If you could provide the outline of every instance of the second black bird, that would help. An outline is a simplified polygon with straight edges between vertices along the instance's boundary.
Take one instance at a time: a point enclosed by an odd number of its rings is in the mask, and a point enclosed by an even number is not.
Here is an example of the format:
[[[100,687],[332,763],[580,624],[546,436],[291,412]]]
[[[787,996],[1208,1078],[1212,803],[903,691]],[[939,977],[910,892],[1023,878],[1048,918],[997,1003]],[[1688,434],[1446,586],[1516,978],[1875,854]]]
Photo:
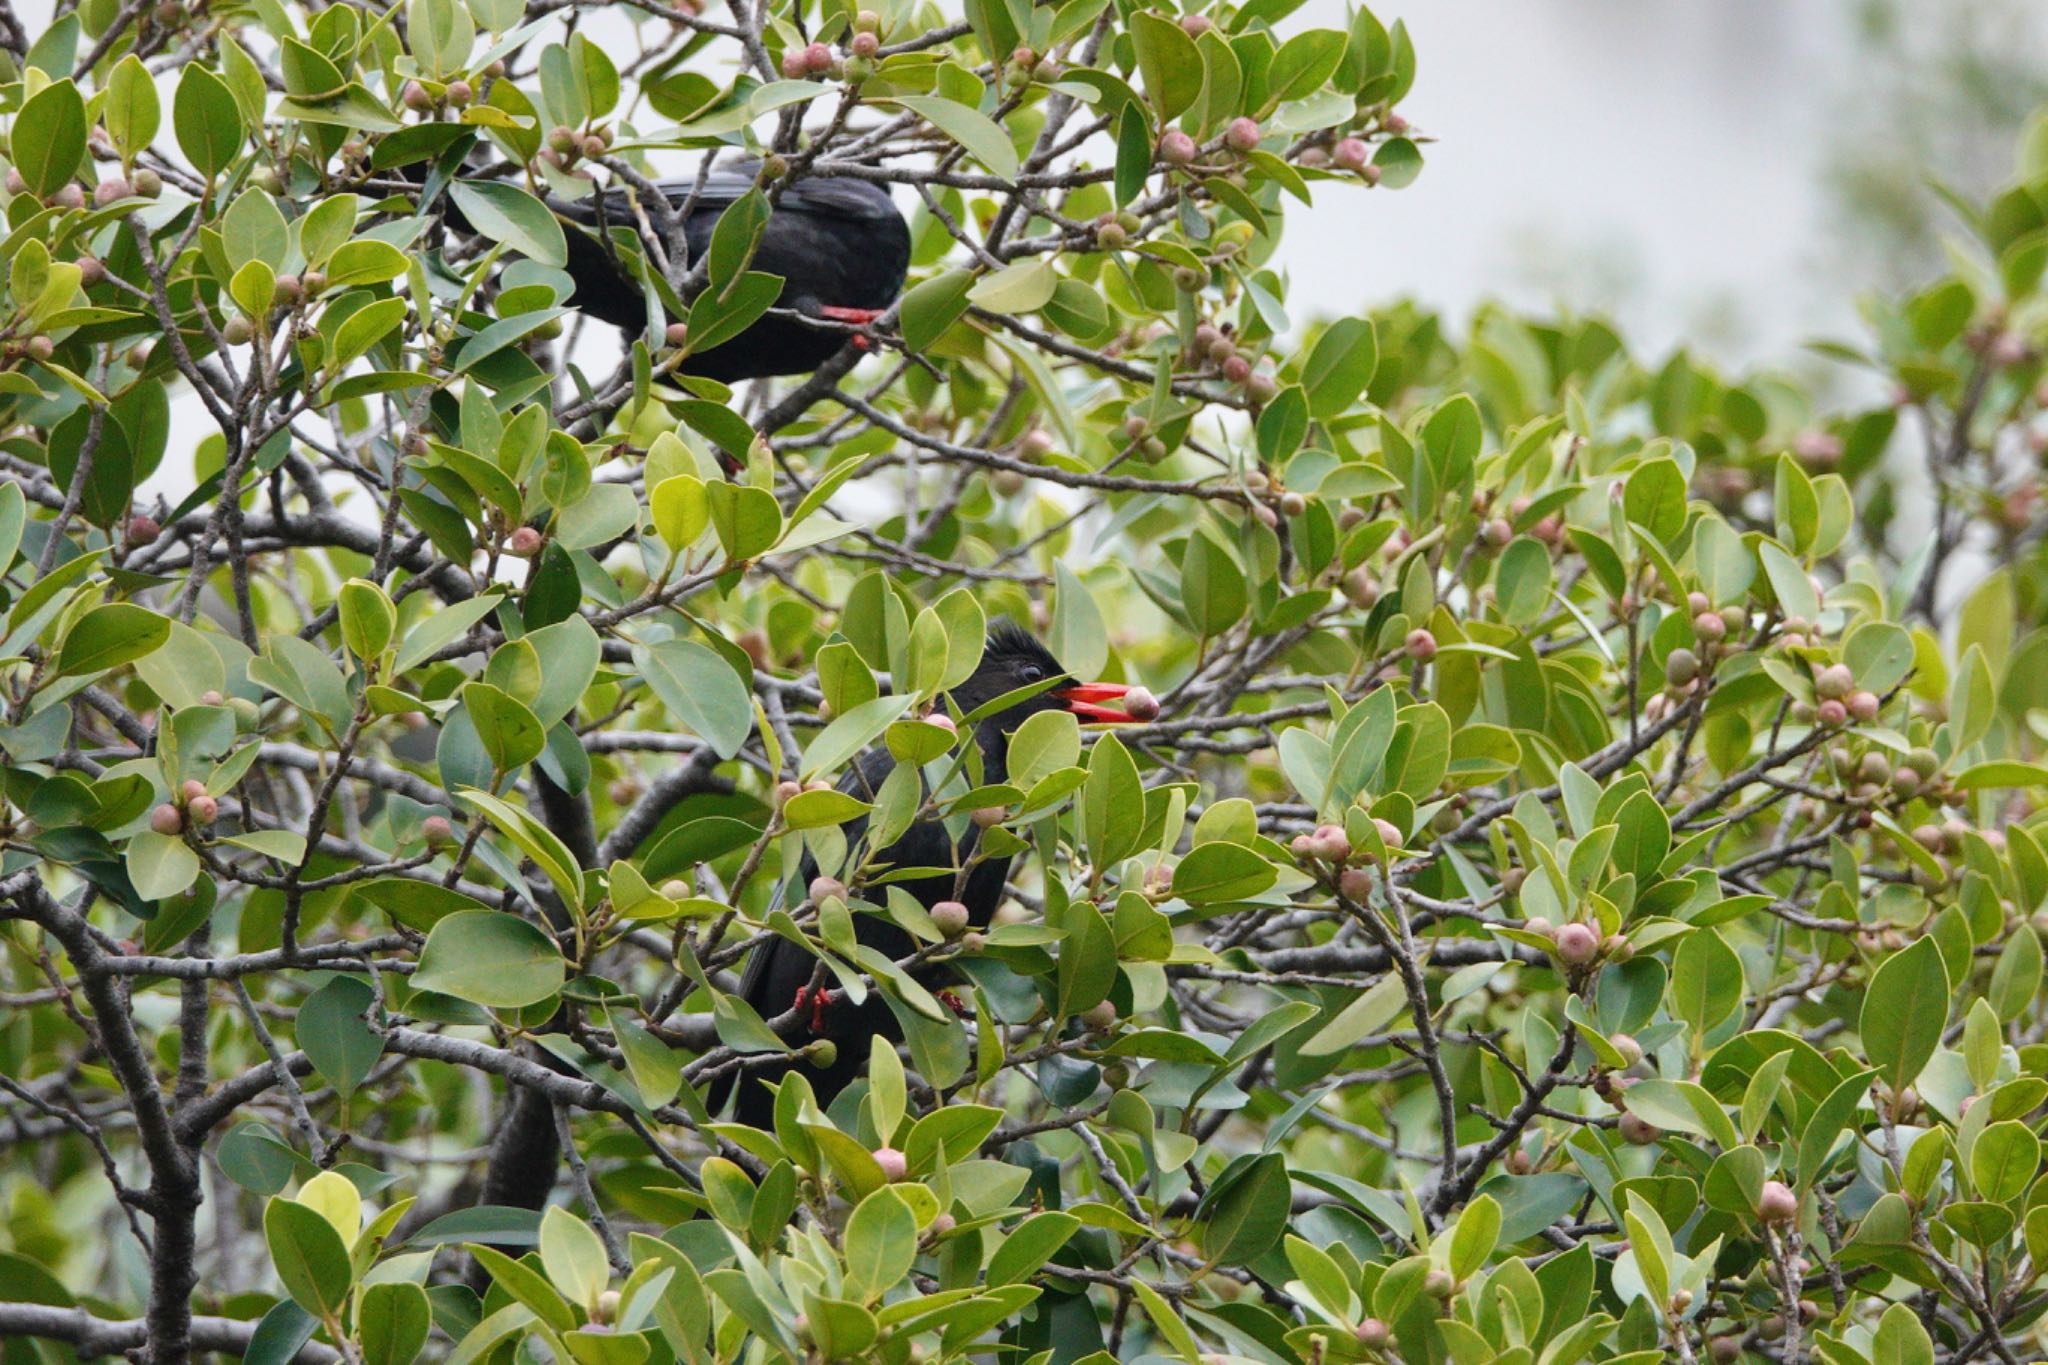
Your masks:
[[[810,1033],[833,1041],[838,1054],[830,1066],[804,1071],[821,1108],[865,1072],[877,1040],[888,1046],[903,1037],[899,1021],[877,991],[857,1006],[837,991],[810,997],[819,960],[796,944],[777,937],[754,950],[743,976],[740,994],[764,1018],[775,1018],[802,1003],[811,1004]],[[1066,709],[1088,722],[1120,722],[1131,718],[1102,704],[1119,699],[1129,689],[1119,684],[1073,682],[1043,644],[1015,627],[1003,626],[991,633],[978,668],[949,695],[962,715],[1010,692],[1052,679],[1060,684],[981,721],[974,732],[987,785],[1006,781],[1008,738],[1032,713]],[[966,905],[971,926],[988,926],[1003,896],[1011,859],[990,857],[975,864],[962,882],[954,871],[898,883],[926,908],[955,898]],[[869,865],[881,868],[967,868],[981,833],[971,822],[957,842],[941,820],[919,820],[894,843],[869,855]],[[774,1096],[767,1083],[781,1078],[794,1062],[749,1069],[739,1083],[735,1120],[762,1129],[772,1127]],[[882,916],[862,913],[855,918],[857,940],[898,961],[917,946],[908,933]],[[858,758],[840,788],[870,801],[897,763],[887,749],[878,745]],[[844,827],[850,843],[859,840],[867,824],[863,818]],[[807,856],[797,884],[807,886],[818,870]],[[721,1084],[710,1096],[714,1111],[721,1104],[728,1087]]]

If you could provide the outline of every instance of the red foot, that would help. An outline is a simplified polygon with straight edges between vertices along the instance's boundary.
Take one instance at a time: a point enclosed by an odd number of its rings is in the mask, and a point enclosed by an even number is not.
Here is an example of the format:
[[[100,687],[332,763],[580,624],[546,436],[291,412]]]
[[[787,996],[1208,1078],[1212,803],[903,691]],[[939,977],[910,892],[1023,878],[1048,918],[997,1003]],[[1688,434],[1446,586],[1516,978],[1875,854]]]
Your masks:
[[[819,306],[818,313],[825,319],[863,326],[871,324],[881,317],[885,310],[834,306]]]
[[[866,336],[856,334],[851,340],[852,347],[858,351],[866,352],[872,349],[872,344]]]
[[[814,992],[806,986],[798,988],[792,1003],[792,1008],[801,1008],[808,999],[812,1011],[810,1027],[813,1033],[821,1033],[824,1029],[824,1014],[834,998],[834,992],[828,989],[820,988]]]
[[[967,1007],[958,994],[949,989],[944,989],[935,993],[935,998],[946,1005],[958,1016],[963,1018],[967,1017],[968,1011]]]

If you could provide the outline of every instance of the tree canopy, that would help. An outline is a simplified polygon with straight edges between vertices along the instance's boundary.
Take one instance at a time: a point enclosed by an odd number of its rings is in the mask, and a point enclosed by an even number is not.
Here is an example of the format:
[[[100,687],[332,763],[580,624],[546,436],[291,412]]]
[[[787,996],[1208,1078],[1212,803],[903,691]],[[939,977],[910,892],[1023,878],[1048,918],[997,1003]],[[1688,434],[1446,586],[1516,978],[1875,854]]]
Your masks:
[[[31,34],[0,8],[7,231],[0,369],[0,1354],[8,1363],[98,1357],[736,1365],[1140,1362],[2009,1361],[2039,1357],[2048,1238],[2042,933],[2048,932],[2048,631],[2043,628],[2048,121],[2035,123],[2001,194],[1964,204],[1946,277],[1868,308],[1868,335],[1824,348],[1877,400],[1828,409],[1785,372],[1730,373],[1687,351],[1648,361],[1599,318],[1486,309],[1463,327],[1409,304],[1343,318],[1275,257],[1290,218],[1369,214],[1423,170],[1408,33],[1364,9],[1317,29],[1297,4],[924,3],[86,1]],[[813,374],[730,386],[688,374],[690,358],[795,308],[753,258],[785,194],[837,178],[888,186],[913,233],[908,289]],[[884,998],[905,1036],[828,1107],[791,1070],[766,1131],[706,1109],[719,1077],[821,1050],[796,1017],[764,1019],[735,990],[747,953],[779,938],[815,954],[838,989]],[[1073,674],[1146,684],[1158,715],[1112,731],[1048,712],[1012,737],[1006,782],[987,785],[948,698],[1001,620],[1033,629]],[[984,850],[1014,857],[1010,903],[986,932],[934,918],[867,855],[916,818],[982,823]],[[544,1214],[485,1200],[484,1153],[515,1091],[546,1101],[566,1150]],[[563,267],[597,186],[633,207],[609,240],[648,307],[624,336],[581,318]],[[657,185],[716,159],[756,177],[695,256]],[[860,800],[832,784],[875,744],[925,776]],[[889,917],[920,945],[899,961],[855,941],[861,916]]]

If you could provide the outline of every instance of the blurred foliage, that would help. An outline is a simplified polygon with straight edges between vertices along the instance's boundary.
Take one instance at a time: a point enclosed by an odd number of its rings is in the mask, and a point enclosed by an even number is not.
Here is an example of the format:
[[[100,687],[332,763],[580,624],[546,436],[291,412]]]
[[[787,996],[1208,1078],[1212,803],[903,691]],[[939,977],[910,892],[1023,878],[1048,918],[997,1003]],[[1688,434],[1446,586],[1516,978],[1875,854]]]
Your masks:
[[[1397,110],[1416,60],[1399,24],[1305,29],[1272,0],[1184,15],[1117,4],[676,8],[412,0],[404,9],[86,5],[13,42],[0,500],[1,835],[0,1350],[11,1363],[125,1350],[375,1362],[1090,1361],[2011,1360],[2038,1355],[2048,1241],[2041,935],[2048,930],[2048,682],[2041,475],[2048,123],[2037,122],[1943,278],[1871,309],[1869,337],[1833,352],[1883,379],[1885,406],[1826,414],[1788,378],[1637,358],[1601,320],[1482,312],[1464,337],[1414,308],[1315,322],[1321,299],[1268,264],[1289,213],[1359,211],[1417,176],[1425,141]],[[893,182],[919,243],[902,304],[817,377],[727,389],[678,367],[778,305],[748,257],[768,214],[729,215],[700,269],[624,239],[653,319],[608,375],[590,374],[563,276],[570,200],[729,147],[762,156],[760,208],[807,175]],[[820,1049],[798,1020],[764,1021],[733,988],[750,949],[798,941],[848,990],[880,992],[907,1035],[824,1111],[793,1069],[766,1132],[706,1112],[716,1076]],[[1108,734],[1053,713],[1018,730],[993,786],[948,699],[1002,617],[1033,625],[1073,673],[1151,683],[1161,715]],[[866,855],[917,817],[986,822],[983,850],[1016,854],[1014,898],[987,932],[949,933]],[[554,1101],[573,1150],[546,1214],[480,1203],[474,1175],[512,1085]],[[872,744],[924,772],[865,801],[826,789]],[[856,916],[888,916],[921,944],[914,963],[859,950]],[[170,449],[173,406],[214,426],[195,451]],[[805,851],[841,886],[798,884]]]

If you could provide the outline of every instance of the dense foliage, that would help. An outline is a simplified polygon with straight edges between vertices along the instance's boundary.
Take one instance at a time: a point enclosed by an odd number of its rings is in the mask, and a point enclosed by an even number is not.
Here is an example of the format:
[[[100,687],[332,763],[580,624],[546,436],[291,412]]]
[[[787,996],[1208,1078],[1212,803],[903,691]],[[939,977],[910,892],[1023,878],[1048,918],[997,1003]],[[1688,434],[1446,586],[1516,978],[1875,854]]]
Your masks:
[[[2048,1237],[2041,922],[2048,896],[2048,632],[2042,629],[2048,127],[2022,147],[2015,186],[1967,218],[1950,277],[1872,312],[1861,365],[1885,402],[1831,417],[1782,376],[1728,377],[1683,354],[1647,368],[1599,321],[1482,314],[1463,338],[1413,308],[1333,321],[1271,262],[1290,214],[1362,214],[1420,172],[1406,33],[1360,10],[1344,32],[1303,27],[1285,0],[1183,13],[1106,0],[850,5],[87,3],[32,35],[0,20],[10,118],[0,503],[0,1005],[0,1353],[11,1362],[122,1352],[362,1362],[1080,1361],[2017,1360],[2039,1356]],[[833,175],[891,184],[917,235],[911,289],[814,377],[729,390],[677,367],[773,304],[750,248],[784,186]],[[601,182],[641,188],[727,148],[761,155],[760,189],[695,262],[652,220],[642,240],[650,322],[621,355],[565,303],[563,203]],[[719,1075],[819,1048],[799,1014],[764,1021],[733,990],[748,950],[776,935],[815,951],[841,989],[886,997],[908,1036],[824,1113],[792,1072],[770,1133],[721,1122],[702,1099]],[[1048,712],[1014,736],[1006,785],[985,787],[944,706],[1000,617],[1035,626],[1071,671],[1149,684],[1161,715],[1110,734]],[[870,805],[826,788],[871,743],[925,767],[938,814],[1017,854],[1012,903],[986,934],[936,922],[863,853],[920,807],[908,781]],[[546,1215],[480,1202],[483,1152],[515,1087],[551,1101],[568,1153]],[[852,925],[890,915],[922,943],[913,964],[860,950]],[[805,849],[843,885],[803,883]],[[931,987],[955,963],[957,1011]]]

